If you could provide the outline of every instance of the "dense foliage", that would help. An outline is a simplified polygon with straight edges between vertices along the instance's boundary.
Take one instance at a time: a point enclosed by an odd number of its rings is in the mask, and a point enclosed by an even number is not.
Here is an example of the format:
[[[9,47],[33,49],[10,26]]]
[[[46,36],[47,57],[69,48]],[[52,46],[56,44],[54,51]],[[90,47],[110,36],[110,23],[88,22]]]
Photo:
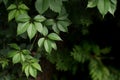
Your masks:
[[[111,64],[110,61],[114,61],[114,57],[112,53],[113,46],[112,42],[116,41],[104,41],[100,35],[105,35],[105,40],[110,38],[106,38],[111,35],[107,30],[112,30],[115,28],[110,29],[109,26],[119,26],[119,7],[118,9],[119,3],[117,0],[0,0],[0,57],[0,80],[32,80],[30,79],[37,80],[68,80],[67,76],[68,73],[73,76],[80,74],[84,76],[83,80],[120,80],[120,75],[119,68],[116,67],[116,65]],[[60,75],[66,73],[67,74],[63,75],[59,78]],[[104,33],[98,33],[97,30],[102,32]],[[77,76],[79,79],[83,79],[81,77]]]

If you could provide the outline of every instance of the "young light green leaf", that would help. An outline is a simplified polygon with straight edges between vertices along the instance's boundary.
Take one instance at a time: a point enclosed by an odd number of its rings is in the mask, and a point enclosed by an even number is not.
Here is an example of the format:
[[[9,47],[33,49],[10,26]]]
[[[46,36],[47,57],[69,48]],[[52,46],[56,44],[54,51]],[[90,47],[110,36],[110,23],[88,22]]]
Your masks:
[[[38,15],[34,17],[34,20],[38,22],[42,22],[46,20],[46,18],[45,17],[41,15]]]
[[[20,53],[17,53],[17,54],[13,56],[12,61],[15,65],[17,63],[20,62],[21,58],[20,60]]]
[[[51,42],[49,40],[45,40],[44,43],[44,45],[46,52],[51,53],[52,49]]]
[[[110,1],[108,0],[98,0],[97,8],[98,8],[103,17],[106,15],[109,9],[110,5]]]
[[[16,10],[15,16],[15,20],[21,13],[20,12],[20,10]]]
[[[50,33],[48,36],[49,39],[54,40],[59,40],[57,41],[62,40],[58,35],[59,34],[54,33]]]
[[[24,72],[25,70],[25,74],[28,78],[30,74],[29,73],[29,65],[26,66]]]
[[[49,33],[48,32],[47,26],[46,28],[44,25],[43,30],[41,33],[45,36]]]
[[[41,33],[43,30],[43,25],[42,24],[38,22],[34,22],[36,30]]]
[[[19,6],[18,4],[18,9],[30,10],[29,9],[25,4],[20,4]]]
[[[18,7],[14,4],[12,4],[6,9],[8,10],[12,10],[17,8]]]
[[[31,22],[27,30],[28,36],[30,40],[34,37],[37,31],[35,28],[34,24],[32,23]]]
[[[36,10],[41,14],[43,14],[49,7],[49,0],[36,0],[35,5]]]
[[[21,57],[20,61],[23,62],[25,61],[25,56],[22,54],[20,54],[20,59]]]
[[[57,50],[57,46],[55,42],[54,43],[52,40],[51,45],[54,50]]]
[[[21,22],[26,22],[30,21],[30,16],[29,18],[28,14],[23,14],[19,15],[16,19],[16,21]]]
[[[56,12],[60,13],[62,6],[62,0],[50,0],[49,3],[50,9],[54,11],[55,12]]]
[[[19,35],[27,31],[28,26],[29,28],[30,23],[28,22],[24,22],[26,23],[18,23],[17,31],[17,35]]]
[[[117,4],[117,0],[110,0],[110,4],[109,11],[113,16],[114,14],[114,13],[116,10]]]
[[[37,70],[31,66],[29,66],[29,73],[32,77],[36,78],[37,74]]]
[[[32,66],[36,69],[40,71],[42,71],[41,66],[37,63],[33,63]]]
[[[16,10],[13,10],[9,12],[8,17],[8,21],[11,21],[14,17],[15,19]]]
[[[44,43],[45,38],[40,38],[38,41],[38,46],[41,47],[42,47],[42,46]]]
[[[88,5],[87,6],[88,8],[92,8],[97,6],[98,0],[88,0]]]
[[[27,11],[22,9],[19,10],[20,14],[27,14]]]
[[[16,44],[14,43],[10,43],[12,44],[7,44],[12,48],[18,50],[20,50],[20,47]]]

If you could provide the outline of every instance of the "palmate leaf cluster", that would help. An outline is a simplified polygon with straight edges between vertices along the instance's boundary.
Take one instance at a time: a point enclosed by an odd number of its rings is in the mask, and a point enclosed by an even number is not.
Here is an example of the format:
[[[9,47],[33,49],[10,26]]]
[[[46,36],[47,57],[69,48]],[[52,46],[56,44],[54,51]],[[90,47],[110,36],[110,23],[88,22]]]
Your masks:
[[[62,49],[58,47],[57,42],[59,42],[64,41],[61,36],[61,32],[69,32],[69,28],[67,27],[71,25],[71,24],[76,25],[76,23],[74,23],[74,19],[78,20],[77,21],[77,25],[79,24],[83,26],[82,32],[85,34],[88,32],[88,26],[93,23],[92,22],[91,17],[85,14],[88,11],[81,11],[85,9],[79,8],[81,9],[75,9],[75,5],[69,8],[68,4],[77,1],[75,2],[83,2],[83,0],[0,0],[0,19],[1,17],[0,24],[0,37],[2,37],[0,40],[0,62],[1,66],[0,77],[1,80],[7,79],[9,80],[13,80],[19,76],[20,80],[24,80],[25,75],[28,79],[31,76],[36,79],[38,71],[42,72],[42,70],[40,64],[41,64],[39,59],[42,57],[42,53],[44,53],[44,54],[51,63],[55,64],[57,70],[61,70],[66,71],[71,70],[74,74],[77,70],[78,63],[84,63],[87,61],[89,62],[89,66],[88,66],[92,80],[107,80],[114,79],[110,76],[113,76],[117,80],[119,79],[119,71],[115,73],[113,73],[112,69],[105,66],[102,62],[101,57],[101,53],[104,54],[109,53],[110,48],[108,48],[100,49],[98,45],[93,45],[86,43],[85,43],[81,46],[76,46],[74,47],[72,53],[68,50]],[[110,14],[114,15],[117,5],[117,0],[87,0],[85,8],[90,8],[97,7],[97,8],[103,17],[109,12]],[[80,18],[76,15],[80,14],[73,11],[72,13],[75,15],[68,14],[73,7],[73,10],[79,10],[81,13]],[[41,56],[38,58],[34,57],[39,54]],[[11,71],[12,67],[15,70]],[[41,52],[38,50],[42,50],[43,48],[43,51]],[[15,69],[19,67],[21,69]],[[9,73],[7,72],[12,71]],[[13,44],[10,43],[15,43]],[[1,73],[4,72],[3,74]]]

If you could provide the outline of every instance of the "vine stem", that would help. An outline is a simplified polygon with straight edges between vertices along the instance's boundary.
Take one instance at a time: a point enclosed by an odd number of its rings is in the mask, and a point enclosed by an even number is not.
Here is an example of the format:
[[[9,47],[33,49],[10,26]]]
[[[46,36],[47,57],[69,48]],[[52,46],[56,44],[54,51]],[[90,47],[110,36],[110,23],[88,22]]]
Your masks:
[[[32,51],[34,45],[38,35],[36,33],[36,35],[30,48],[30,51]]]

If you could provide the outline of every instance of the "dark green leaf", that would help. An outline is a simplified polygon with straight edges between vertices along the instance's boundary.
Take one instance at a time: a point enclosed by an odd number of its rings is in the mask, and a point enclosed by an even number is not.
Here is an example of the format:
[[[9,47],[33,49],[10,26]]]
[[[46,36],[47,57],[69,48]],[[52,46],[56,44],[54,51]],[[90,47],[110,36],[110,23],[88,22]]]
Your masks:
[[[12,48],[18,50],[20,50],[20,48],[17,44],[13,43],[11,44],[7,44]]]
[[[62,6],[62,1],[60,0],[51,0],[49,1],[50,5],[49,3],[50,7],[50,9],[56,12],[60,13]]]
[[[45,21],[45,25],[50,26],[54,24],[56,22],[52,19],[48,19]]]
[[[50,33],[48,36],[49,39],[54,40],[63,40],[57,35],[59,34],[54,33]]]
[[[35,5],[36,10],[41,14],[43,14],[49,7],[49,0],[36,0]]]

